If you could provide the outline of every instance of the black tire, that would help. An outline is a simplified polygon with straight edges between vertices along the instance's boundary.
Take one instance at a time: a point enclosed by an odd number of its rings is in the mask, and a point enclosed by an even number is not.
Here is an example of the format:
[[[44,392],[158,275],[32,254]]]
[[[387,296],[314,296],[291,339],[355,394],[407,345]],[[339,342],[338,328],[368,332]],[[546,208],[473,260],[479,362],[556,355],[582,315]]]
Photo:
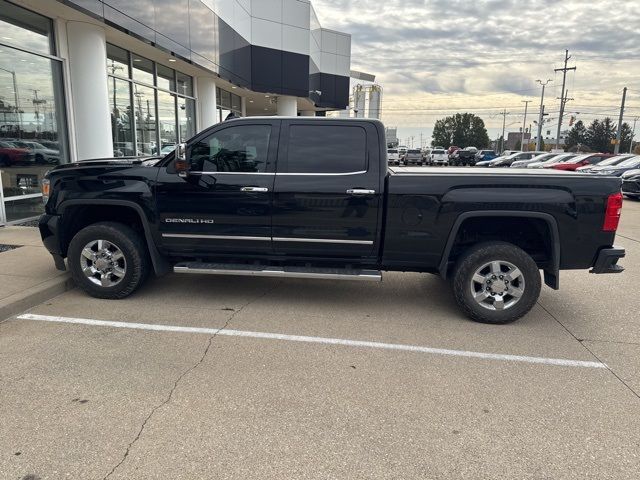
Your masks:
[[[466,315],[476,322],[492,324],[504,324],[513,322],[528,313],[538,300],[541,288],[541,277],[538,267],[532,258],[524,251],[515,245],[505,242],[488,242],[475,245],[465,252],[458,261],[454,269],[452,286],[455,300]],[[472,290],[471,281],[473,276],[479,268],[492,261],[502,261],[509,262],[520,270],[524,279],[524,290],[522,295],[516,303],[503,310],[492,310],[484,307],[474,299]]]
[[[69,268],[76,284],[91,296],[104,299],[123,299],[140,287],[149,274],[149,259],[146,245],[140,235],[131,228],[123,224],[115,222],[100,222],[88,226],[79,231],[73,238],[69,246],[67,259]],[[95,284],[83,273],[81,264],[82,250],[89,243],[95,240],[105,240],[117,246],[123,254],[126,264],[125,273],[121,280],[115,285],[106,287]]]
[[[0,166],[6,166],[6,167],[10,166],[10,159],[8,155],[3,155],[5,156],[0,157]]]

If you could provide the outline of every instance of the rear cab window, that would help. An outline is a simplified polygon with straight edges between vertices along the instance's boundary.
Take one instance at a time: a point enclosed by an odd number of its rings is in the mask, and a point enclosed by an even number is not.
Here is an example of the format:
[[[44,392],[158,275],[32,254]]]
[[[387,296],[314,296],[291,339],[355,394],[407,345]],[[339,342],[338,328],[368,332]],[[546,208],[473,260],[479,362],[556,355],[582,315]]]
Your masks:
[[[278,165],[278,171],[284,173],[312,174],[341,174],[363,172],[367,172],[367,132],[363,127],[355,125],[301,125],[291,124],[289,128],[287,138],[287,152],[284,165]]]

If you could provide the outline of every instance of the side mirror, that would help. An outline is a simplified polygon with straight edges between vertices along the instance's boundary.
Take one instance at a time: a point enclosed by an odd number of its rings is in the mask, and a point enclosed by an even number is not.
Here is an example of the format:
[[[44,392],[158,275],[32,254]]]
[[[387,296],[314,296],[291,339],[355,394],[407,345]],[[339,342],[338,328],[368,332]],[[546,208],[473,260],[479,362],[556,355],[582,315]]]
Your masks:
[[[175,160],[174,164],[177,175],[184,178],[188,176],[189,169],[190,167],[186,157],[186,143],[181,143],[176,146],[175,151]]]

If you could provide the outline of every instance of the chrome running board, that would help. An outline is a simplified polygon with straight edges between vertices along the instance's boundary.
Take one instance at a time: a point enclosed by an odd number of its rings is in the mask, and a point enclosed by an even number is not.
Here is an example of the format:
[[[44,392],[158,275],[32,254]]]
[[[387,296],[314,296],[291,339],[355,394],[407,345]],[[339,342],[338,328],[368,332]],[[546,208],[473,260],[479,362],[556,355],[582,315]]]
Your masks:
[[[285,278],[298,278],[343,280],[382,281],[382,273],[377,270],[343,269],[331,268],[283,267],[257,265],[190,262],[177,263],[173,268],[175,273],[248,276],[276,277]]]

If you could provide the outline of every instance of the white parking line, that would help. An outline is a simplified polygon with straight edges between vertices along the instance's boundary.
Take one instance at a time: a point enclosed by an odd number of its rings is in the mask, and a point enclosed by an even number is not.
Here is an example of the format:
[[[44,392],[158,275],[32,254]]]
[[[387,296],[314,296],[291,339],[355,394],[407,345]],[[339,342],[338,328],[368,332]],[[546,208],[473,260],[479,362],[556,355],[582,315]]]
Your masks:
[[[80,324],[85,325],[131,329],[169,332],[194,333],[288,341],[381,349],[422,353],[440,355],[527,363],[560,366],[591,368],[608,368],[602,362],[502,354],[436,348],[421,346],[332,338],[306,336],[212,328],[191,327],[123,322],[31,314],[24,314],[17,317],[18,319],[59,323]]]

